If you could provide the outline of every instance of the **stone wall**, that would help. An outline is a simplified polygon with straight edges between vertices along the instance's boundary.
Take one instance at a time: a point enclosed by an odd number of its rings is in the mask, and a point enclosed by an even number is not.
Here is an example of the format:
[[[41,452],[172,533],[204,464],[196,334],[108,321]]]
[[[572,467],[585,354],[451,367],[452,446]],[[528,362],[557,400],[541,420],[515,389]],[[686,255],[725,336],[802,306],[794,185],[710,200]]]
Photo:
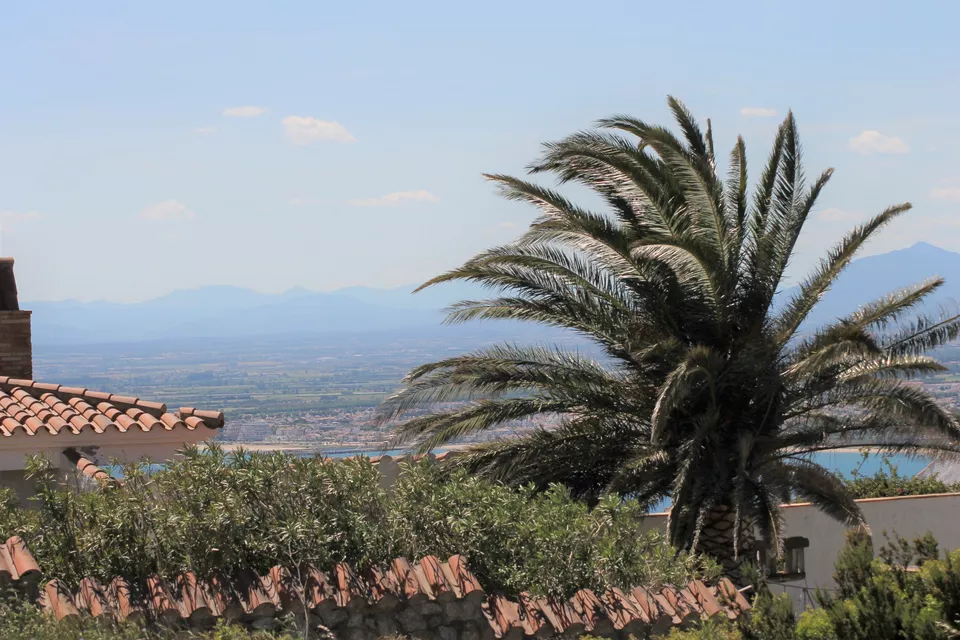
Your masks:
[[[495,634],[483,611],[483,596],[457,600],[452,597],[435,601],[426,598],[400,602],[396,600],[385,605],[381,603],[370,605],[365,601],[359,601],[351,607],[322,609],[316,614],[311,614],[311,622],[318,622],[331,630],[339,640],[374,640],[385,636],[403,635],[424,640],[494,640]]]

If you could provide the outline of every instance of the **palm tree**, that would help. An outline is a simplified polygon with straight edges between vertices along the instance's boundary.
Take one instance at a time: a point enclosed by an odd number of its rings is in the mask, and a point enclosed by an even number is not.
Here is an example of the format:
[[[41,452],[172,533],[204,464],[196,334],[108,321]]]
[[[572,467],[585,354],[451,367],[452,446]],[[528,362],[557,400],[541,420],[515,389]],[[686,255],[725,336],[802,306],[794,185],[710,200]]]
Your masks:
[[[560,182],[584,184],[606,202],[606,214],[580,207],[556,191],[507,175],[489,175],[506,198],[534,204],[541,215],[517,241],[482,253],[422,286],[455,280],[472,281],[496,292],[493,299],[459,302],[448,311],[451,324],[482,318],[519,320],[570,330],[599,347],[596,357],[552,347],[495,346],[418,367],[407,376],[404,387],[386,401],[381,416],[386,421],[443,402],[445,406],[400,424],[397,440],[425,451],[505,423],[544,416],[555,425],[469,448],[450,463],[508,483],[565,484],[576,495],[592,501],[607,491],[632,496],[649,504],[671,497],[668,536],[674,545],[715,555],[735,579],[756,532],[779,549],[782,532],[781,504],[792,498],[807,500],[845,524],[863,524],[863,515],[840,479],[811,458],[814,453],[854,443],[890,453],[953,455],[960,452],[958,419],[909,379],[944,369],[924,353],[957,337],[960,315],[903,317],[943,284],[938,277],[891,294],[812,332],[803,323],[815,305],[866,242],[911,205],[895,205],[849,232],[787,300],[775,299],[801,230],[831,174],[830,169],[805,186],[797,128],[792,113],[781,123],[766,165],[750,197],[744,141],[737,139],[725,180],[718,172],[709,119],[705,134],[682,103],[668,99],[682,135],[625,115],[602,120],[597,127],[549,144],[530,173],[553,172]]]

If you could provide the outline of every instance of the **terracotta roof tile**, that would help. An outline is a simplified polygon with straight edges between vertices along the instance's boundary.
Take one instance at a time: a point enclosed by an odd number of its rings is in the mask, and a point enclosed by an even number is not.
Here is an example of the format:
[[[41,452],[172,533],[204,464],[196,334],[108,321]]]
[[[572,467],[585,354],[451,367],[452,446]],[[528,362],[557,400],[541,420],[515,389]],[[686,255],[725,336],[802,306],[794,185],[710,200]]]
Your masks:
[[[5,544],[0,544],[0,582],[17,582],[34,583],[40,578],[40,570],[36,562],[24,543],[19,537],[15,536],[8,539]]]
[[[96,617],[106,616],[115,617],[116,614],[108,596],[108,590],[93,578],[88,577],[81,580],[78,591],[75,598],[75,602],[78,609],[82,609],[88,612],[91,616]]]
[[[54,579],[45,584],[40,596],[42,605],[51,612],[58,619],[79,615],[79,611],[75,605],[72,594],[58,580]]]
[[[40,588],[39,603],[57,619],[83,614],[141,621],[147,616],[164,624],[209,627],[218,618],[249,623],[268,622],[281,613],[304,613],[304,606],[311,614],[323,617],[337,609],[351,610],[372,605],[385,614],[404,602],[412,604],[446,594],[452,603],[474,599],[483,592],[461,556],[453,556],[445,562],[430,555],[413,565],[398,557],[386,571],[371,570],[358,575],[347,563],[338,563],[329,576],[312,567],[299,577],[277,565],[261,576],[249,571],[243,572],[231,583],[215,576],[205,580],[188,571],[167,582],[154,574],[146,580],[143,603],[132,598],[128,583],[118,577],[105,587],[93,578],[83,578],[75,594],[54,578]],[[697,580],[682,588],[666,586],[655,592],[639,586],[629,590],[611,589],[599,595],[587,589],[578,592],[568,601],[558,598],[536,598],[525,592],[515,601],[498,594],[490,595],[480,606],[495,638],[575,636],[587,631],[600,634],[653,632],[660,633],[688,620],[726,614],[734,618],[751,606],[727,579],[712,587]],[[34,559],[20,538],[12,538],[0,546],[0,572],[16,583],[41,574]]]
[[[114,430],[124,433],[135,426],[145,432],[157,427],[167,430],[186,428],[192,430],[202,426],[212,429],[224,427],[223,412],[182,408],[176,413],[168,412],[165,404],[145,401],[133,397],[33,381],[0,376],[0,435],[8,437],[21,430],[29,435],[34,435],[43,429],[54,435],[68,431],[75,434],[85,432],[102,433]]]

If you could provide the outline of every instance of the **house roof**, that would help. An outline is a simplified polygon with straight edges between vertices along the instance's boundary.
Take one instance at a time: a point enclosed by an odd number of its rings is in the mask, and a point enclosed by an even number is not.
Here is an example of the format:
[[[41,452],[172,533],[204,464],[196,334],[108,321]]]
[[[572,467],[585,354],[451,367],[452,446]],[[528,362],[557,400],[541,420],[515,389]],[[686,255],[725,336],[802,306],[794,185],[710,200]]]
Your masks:
[[[210,625],[218,618],[264,626],[283,613],[303,614],[305,609],[331,627],[350,626],[356,612],[394,616],[401,626],[411,619],[403,612],[410,608],[412,615],[444,619],[438,624],[487,624],[495,637],[527,638],[590,633],[609,636],[614,630],[630,633],[652,629],[660,633],[693,620],[714,617],[735,618],[751,606],[729,580],[723,579],[713,586],[696,580],[683,587],[612,589],[600,594],[585,588],[569,599],[534,597],[525,593],[514,599],[486,592],[461,555],[455,555],[444,561],[430,555],[413,564],[399,557],[384,570],[357,571],[347,563],[337,563],[328,574],[312,567],[305,570],[300,581],[279,565],[262,576],[249,571],[233,580],[203,579],[188,571],[168,581],[151,575],[138,590],[120,576],[105,585],[87,576],[75,590],[55,578],[39,585],[40,569],[24,543],[15,536],[0,547],[0,574],[23,592],[39,593],[39,604],[58,619],[82,614],[117,619],[151,619],[167,624]]]
[[[217,411],[204,411],[186,407],[171,413],[163,403],[145,401],[134,397],[54,384],[0,376],[0,435],[8,437],[20,431],[32,436],[43,430],[53,435],[64,433],[103,433],[109,431],[117,432],[186,429],[191,431],[199,428],[218,429],[224,426],[224,413]]]

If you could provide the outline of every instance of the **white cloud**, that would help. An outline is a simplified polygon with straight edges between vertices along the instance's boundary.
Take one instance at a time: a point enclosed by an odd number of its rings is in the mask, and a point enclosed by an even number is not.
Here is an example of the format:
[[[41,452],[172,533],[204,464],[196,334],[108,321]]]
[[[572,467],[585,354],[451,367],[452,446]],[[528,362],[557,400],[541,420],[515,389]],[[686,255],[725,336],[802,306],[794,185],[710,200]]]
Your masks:
[[[509,230],[509,231],[518,230],[520,227],[516,224],[512,222],[505,221],[498,223],[497,227],[500,229]]]
[[[342,125],[335,121],[324,121],[310,117],[288,116],[281,121],[288,139],[296,145],[305,145],[317,142],[356,142],[354,136]]]
[[[936,199],[946,200],[960,202],[960,187],[946,187],[942,188],[937,188],[932,190],[930,196]]]
[[[218,130],[214,127],[210,126],[208,127],[199,127],[194,129],[193,132],[198,134],[205,135],[215,134]]]
[[[292,197],[288,202],[288,206],[305,206],[311,203],[310,199],[299,197]]]
[[[12,225],[28,221],[39,219],[43,217],[39,212],[33,211],[22,212],[7,210],[0,210],[0,225],[6,228]]]
[[[880,154],[903,154],[909,152],[909,146],[899,137],[885,135],[875,130],[865,130],[857,136],[849,140],[849,148],[857,152],[865,155]]]
[[[417,190],[415,191],[395,192],[379,197],[373,198],[348,200],[346,204],[356,207],[395,207],[407,202],[423,202],[434,203],[439,202],[439,198],[433,194],[426,190]]]
[[[837,208],[829,208],[822,211],[817,215],[819,219],[830,222],[853,222],[861,219],[862,215],[857,213],[844,210]]]
[[[777,115],[777,111],[771,108],[755,107],[742,107],[740,111],[741,116],[750,118],[753,117],[773,117]]]
[[[172,199],[151,205],[143,209],[138,215],[139,219],[155,222],[184,221],[194,220],[196,214],[184,204],[174,199]]]
[[[229,117],[250,118],[260,116],[268,112],[268,109],[264,107],[254,106],[239,106],[224,109],[222,115]]]

